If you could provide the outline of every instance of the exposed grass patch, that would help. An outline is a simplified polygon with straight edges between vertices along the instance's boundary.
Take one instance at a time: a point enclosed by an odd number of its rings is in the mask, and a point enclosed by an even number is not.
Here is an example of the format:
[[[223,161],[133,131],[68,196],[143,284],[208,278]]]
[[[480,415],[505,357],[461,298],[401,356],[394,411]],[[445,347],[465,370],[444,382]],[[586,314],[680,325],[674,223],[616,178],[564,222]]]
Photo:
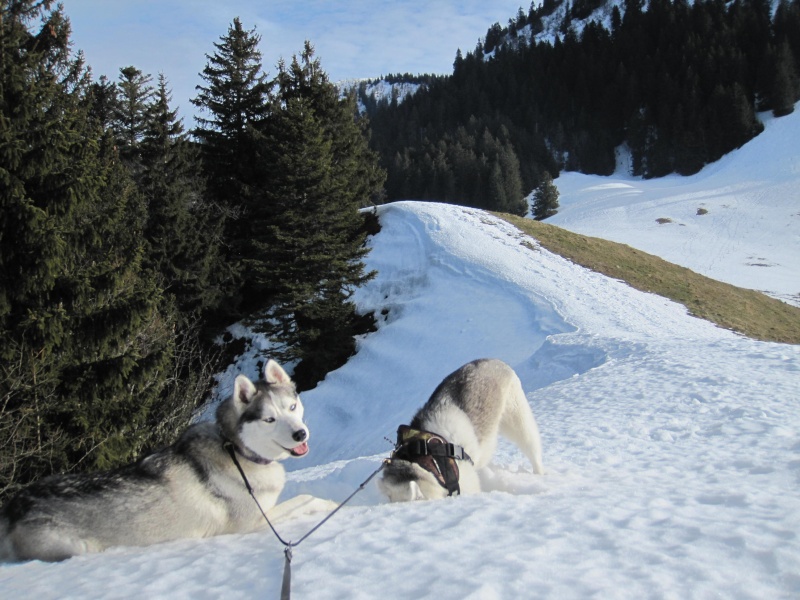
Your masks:
[[[659,224],[666,224],[674,222],[669,218],[662,218],[664,217],[656,219],[656,222]]]
[[[800,309],[755,291],[741,288],[714,280],[626,245],[578,234],[544,223],[507,214],[496,214],[538,240],[541,246],[580,265],[613,278],[623,280],[636,289],[657,294],[683,304],[693,316],[708,320],[720,326],[740,333],[754,339],[800,345]]]

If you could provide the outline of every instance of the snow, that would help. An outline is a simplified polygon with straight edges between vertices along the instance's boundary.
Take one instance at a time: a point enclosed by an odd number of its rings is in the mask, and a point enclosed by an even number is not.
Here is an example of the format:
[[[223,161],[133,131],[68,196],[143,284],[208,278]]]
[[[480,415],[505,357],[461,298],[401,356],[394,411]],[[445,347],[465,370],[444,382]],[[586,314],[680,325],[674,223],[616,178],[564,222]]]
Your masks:
[[[372,239],[367,264],[380,274],[355,296],[363,310],[388,310],[377,331],[361,339],[356,356],[303,396],[311,435],[309,456],[291,462],[284,499],[303,492],[342,501],[387,457],[397,426],[407,422],[444,376],[468,360],[490,356],[505,360],[518,371],[542,433],[546,475],[536,477],[515,447],[503,442],[483,479],[484,493],[429,502],[387,504],[372,481],[350,504],[293,551],[293,598],[337,599],[408,598],[478,599],[523,598],[791,598],[800,596],[800,347],[754,341],[689,316],[684,307],[581,268],[543,249],[509,225],[481,211],[441,204],[400,202],[378,208],[383,230]],[[558,181],[562,210],[551,222],[589,234],[625,242],[712,276],[791,299],[798,294],[800,191],[799,113],[767,122],[762,136],[693,177],[644,181],[622,174],[607,178],[564,174]],[[0,565],[0,598],[278,598],[283,566],[283,549],[268,529],[257,533],[168,543],[146,548],[119,548],[54,564],[35,562]],[[279,526],[286,539],[298,539],[319,520],[309,515]],[[244,357],[223,379],[243,370],[255,377],[254,358]],[[659,216],[674,219],[669,225],[655,224]],[[692,215],[702,205],[709,214]]]
[[[500,45],[516,48],[521,44],[542,43],[554,45],[557,38],[564,39],[565,35],[563,30],[564,22],[572,8],[572,4],[562,3],[550,14],[541,18],[541,31],[534,34],[531,25],[527,25],[517,30],[515,34],[508,33],[501,41]],[[594,22],[608,31],[612,31],[612,18],[614,7],[618,8],[621,16],[625,14],[625,3],[621,0],[606,0],[586,17],[581,19],[570,17],[568,26],[579,38],[588,24]],[[493,59],[497,50],[493,49],[492,51],[484,54],[485,59]]]
[[[686,267],[698,273],[741,287],[758,290],[789,303],[800,306],[800,165],[800,118],[794,113],[788,117],[775,119],[771,114],[763,115],[765,131],[749,143],[691,177],[672,176],[648,181],[629,176],[623,154],[616,176],[600,178],[567,172],[554,181],[559,190],[559,213],[546,222],[580,233],[624,243]],[[667,223],[659,224],[656,219],[670,219]]]

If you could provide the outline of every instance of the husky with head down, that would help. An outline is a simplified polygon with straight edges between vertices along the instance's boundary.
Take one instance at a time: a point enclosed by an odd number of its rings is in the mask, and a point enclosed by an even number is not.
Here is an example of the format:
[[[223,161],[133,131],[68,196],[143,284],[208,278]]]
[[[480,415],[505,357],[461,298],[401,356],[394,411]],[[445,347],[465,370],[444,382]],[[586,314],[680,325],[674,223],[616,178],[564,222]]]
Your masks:
[[[416,414],[410,424],[399,427],[397,447],[385,466],[378,486],[391,502],[443,498],[450,495],[479,493],[480,489],[478,471],[488,465],[495,451],[499,434],[514,442],[528,458],[536,474],[543,474],[541,444],[538,427],[524,393],[519,379],[513,369],[501,361],[493,359],[481,359],[466,364],[445,378],[426,403]]]
[[[286,373],[275,361],[269,360],[265,366],[262,379],[254,383],[242,374],[236,378],[232,395],[218,406],[215,422],[202,422],[189,427],[174,444],[135,463],[110,472],[48,477],[22,490],[0,511],[0,559],[58,561],[74,555],[96,552],[118,545],[141,546],[182,538],[203,538],[222,534],[251,532],[266,527],[266,522],[244,483],[236,462],[241,466],[260,505],[274,521],[313,502],[309,496],[301,496],[274,507],[286,481],[281,459],[304,456],[309,450],[309,431],[303,420],[304,409],[294,384]]]

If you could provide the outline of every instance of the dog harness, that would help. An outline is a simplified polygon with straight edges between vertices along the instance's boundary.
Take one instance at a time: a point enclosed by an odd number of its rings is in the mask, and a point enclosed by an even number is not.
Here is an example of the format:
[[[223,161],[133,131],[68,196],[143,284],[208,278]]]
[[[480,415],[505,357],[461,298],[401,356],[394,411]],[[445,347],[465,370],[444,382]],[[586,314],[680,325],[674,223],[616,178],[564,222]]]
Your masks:
[[[449,496],[460,493],[458,460],[472,460],[462,447],[448,442],[440,435],[427,431],[414,429],[407,425],[401,425],[397,431],[397,446],[391,456],[392,459],[400,459],[417,464],[434,475],[439,484],[447,490]]]

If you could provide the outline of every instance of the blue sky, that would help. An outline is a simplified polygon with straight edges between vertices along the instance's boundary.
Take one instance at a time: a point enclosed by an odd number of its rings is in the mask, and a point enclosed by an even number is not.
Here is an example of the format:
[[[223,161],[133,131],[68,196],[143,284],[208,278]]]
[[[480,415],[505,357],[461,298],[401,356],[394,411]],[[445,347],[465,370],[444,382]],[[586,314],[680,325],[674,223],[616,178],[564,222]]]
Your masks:
[[[213,44],[225,35],[234,18],[238,16],[247,30],[254,27],[261,38],[260,48],[265,70],[274,75],[277,61],[300,52],[306,39],[312,42],[323,67],[332,81],[353,78],[370,78],[391,73],[450,73],[457,50],[471,51],[493,23],[507,24],[521,6],[527,12],[531,1],[519,0],[159,0],[60,0],[72,24],[74,50],[82,50],[95,76],[104,75],[115,81],[122,67],[132,65],[156,79],[160,72],[165,73],[173,91],[173,101],[188,128],[192,126],[193,107],[188,100],[196,95],[195,86],[201,83],[199,75],[206,63],[206,55],[214,52]]]

